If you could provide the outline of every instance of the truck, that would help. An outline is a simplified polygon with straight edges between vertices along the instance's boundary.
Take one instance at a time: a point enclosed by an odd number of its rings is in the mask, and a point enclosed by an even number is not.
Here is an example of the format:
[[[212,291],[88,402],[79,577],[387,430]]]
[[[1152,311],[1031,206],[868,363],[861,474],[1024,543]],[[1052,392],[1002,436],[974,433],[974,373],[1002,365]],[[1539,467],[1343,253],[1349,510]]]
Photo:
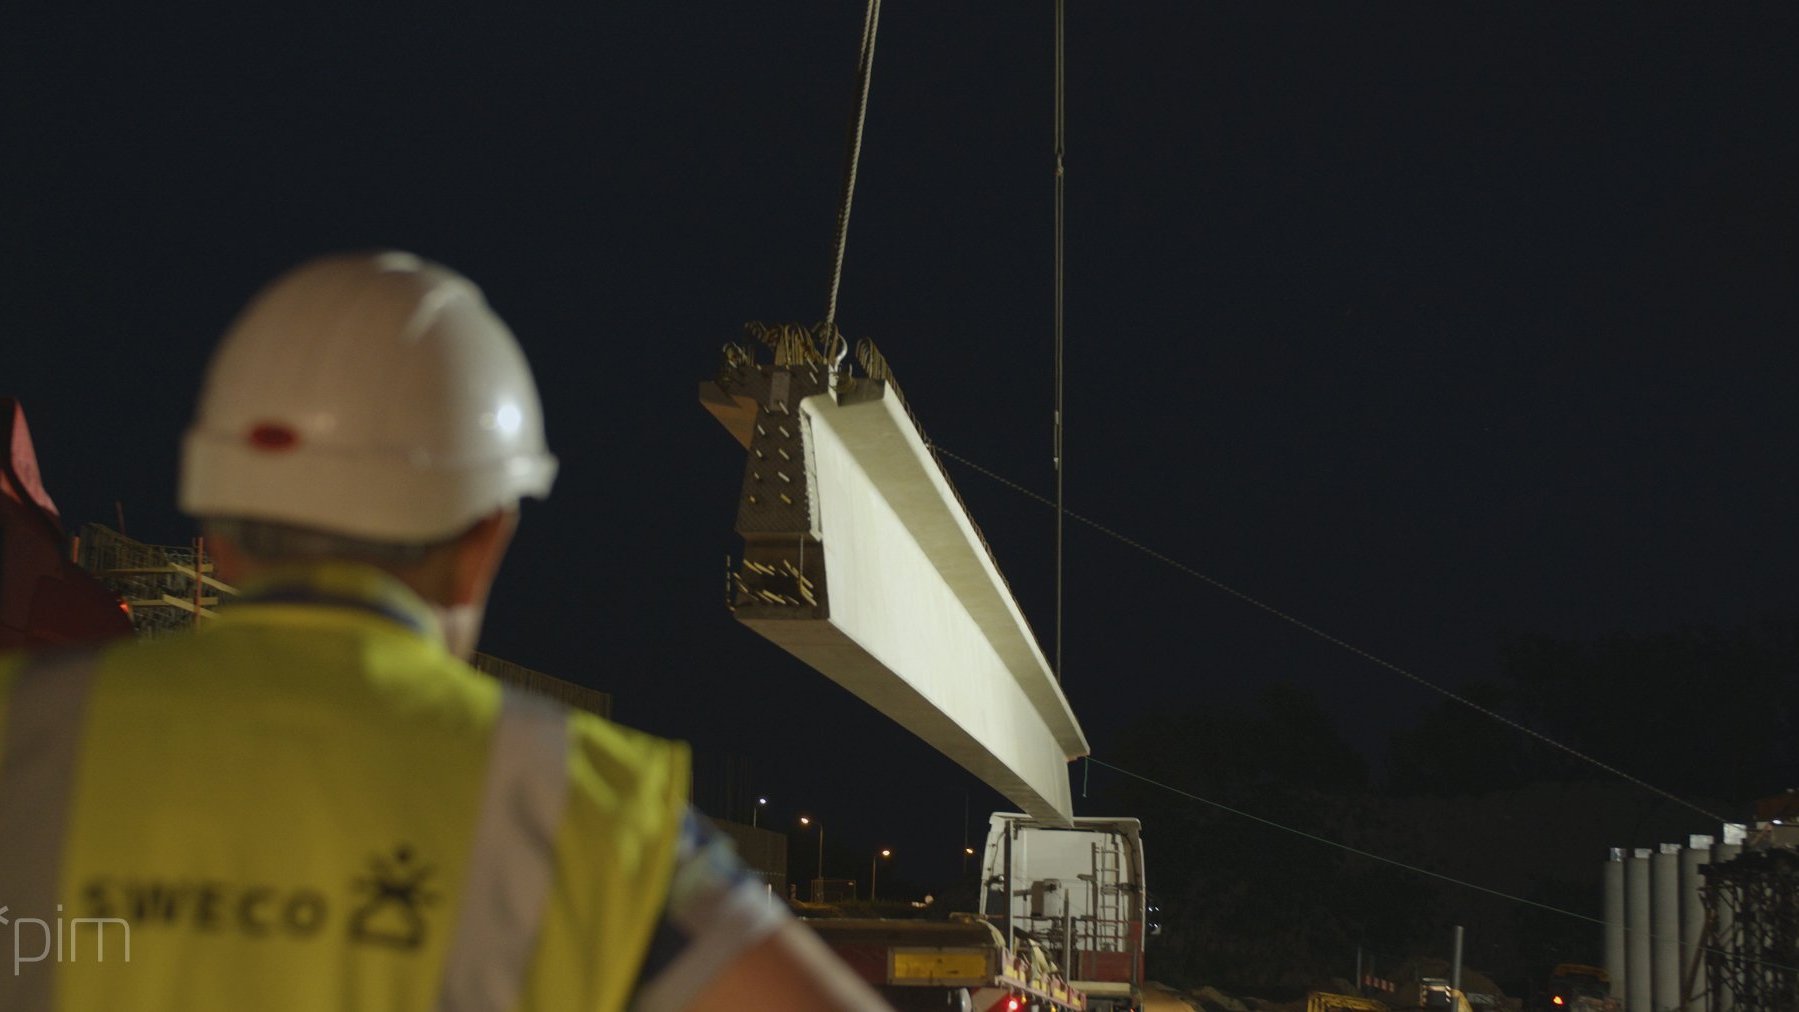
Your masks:
[[[1425,977],[1420,979],[1419,1000],[1419,1007],[1423,1009],[1442,1009],[1451,1012],[1472,1012],[1472,1007],[1465,993],[1446,979],[1431,977]]]
[[[1603,968],[1579,963],[1560,963],[1552,971],[1543,1008],[1547,1012],[1618,1012],[1622,1004],[1611,996],[1611,975]]]
[[[947,921],[870,918],[809,920],[809,924],[857,972],[898,1009],[953,1009],[965,1012],[1136,1012],[1142,1005],[1147,904],[1140,822],[1132,817],[1077,817],[1064,827],[1020,813],[993,813],[982,858],[979,910],[952,914]]]
[[[1307,995],[1306,1012],[1390,1012],[1390,1006],[1376,999],[1327,992],[1313,991]]]

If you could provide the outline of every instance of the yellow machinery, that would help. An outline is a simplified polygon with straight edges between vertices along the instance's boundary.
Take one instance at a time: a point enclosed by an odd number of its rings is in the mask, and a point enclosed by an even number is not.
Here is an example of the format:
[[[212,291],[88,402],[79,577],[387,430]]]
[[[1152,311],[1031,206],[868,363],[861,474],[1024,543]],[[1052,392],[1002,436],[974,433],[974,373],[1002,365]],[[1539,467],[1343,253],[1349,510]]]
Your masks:
[[[1391,1012],[1390,1007],[1383,1002],[1373,999],[1321,992],[1311,992],[1307,999],[1306,1012]]]

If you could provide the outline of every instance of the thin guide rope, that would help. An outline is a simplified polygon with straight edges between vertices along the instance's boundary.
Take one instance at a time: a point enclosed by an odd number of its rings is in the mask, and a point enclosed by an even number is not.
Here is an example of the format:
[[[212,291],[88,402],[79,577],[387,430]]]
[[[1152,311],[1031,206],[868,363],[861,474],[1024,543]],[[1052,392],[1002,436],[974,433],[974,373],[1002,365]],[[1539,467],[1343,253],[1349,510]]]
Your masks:
[[[1403,677],[1440,695],[1612,775],[1720,823],[1729,820],[1679,796],[1632,775],[1516,721],[1316,627],[1078,513],[1068,512],[1068,516],[1169,566],[1206,583],[1310,634]],[[935,444],[935,451],[973,470],[1044,504],[1054,506],[1051,500],[1013,481]]]
[[[1330,847],[1384,864],[1507,900],[1589,923],[1604,925],[1603,919],[1541,902],[1438,872],[1400,860],[1358,848],[1233,807],[1092,757],[1086,756],[1089,766],[1096,765],[1184,798],[1204,804],[1236,816]],[[1799,967],[1765,960],[1747,959],[1747,964],[1774,969],[1799,970]],[[1734,954],[1728,950],[1701,947],[1699,951],[1730,956]],[[1651,935],[1650,940],[1667,940],[1667,936]]]

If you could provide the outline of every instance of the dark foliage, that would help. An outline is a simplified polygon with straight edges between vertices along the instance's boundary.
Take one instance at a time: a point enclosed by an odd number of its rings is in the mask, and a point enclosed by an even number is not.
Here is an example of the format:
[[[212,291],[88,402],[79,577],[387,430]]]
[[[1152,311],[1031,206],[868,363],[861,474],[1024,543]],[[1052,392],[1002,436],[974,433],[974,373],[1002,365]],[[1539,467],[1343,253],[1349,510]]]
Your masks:
[[[1446,700],[1391,738],[1385,773],[1376,791],[1368,763],[1346,742],[1318,699],[1283,684],[1266,690],[1254,703],[1159,713],[1143,721],[1119,755],[1120,765],[1204,801],[1132,780],[1120,788],[1151,834],[1152,881],[1165,921],[1151,969],[1164,980],[1273,993],[1348,973],[1357,947],[1379,961],[1445,953],[1453,924],[1468,926],[1468,959],[1520,994],[1558,960],[1595,960],[1597,887],[1603,845],[1635,845],[1713,829],[1702,817],[1458,702]],[[1703,629],[1583,642],[1519,636],[1503,646],[1505,681],[1464,688],[1469,700],[1666,790],[1743,818],[1749,801],[1787,787],[1799,758],[1799,625],[1772,621],[1727,632]],[[1267,822],[1511,893],[1532,903],[1517,902],[1350,853]],[[1502,854],[1510,880],[1496,879]]]
[[[1690,628],[1656,635],[1616,636],[1589,642],[1521,636],[1504,645],[1501,654],[1521,716],[1553,737],[1660,787],[1684,794],[1752,799],[1788,788],[1799,759],[1799,625],[1791,620],[1771,620],[1739,629]]]

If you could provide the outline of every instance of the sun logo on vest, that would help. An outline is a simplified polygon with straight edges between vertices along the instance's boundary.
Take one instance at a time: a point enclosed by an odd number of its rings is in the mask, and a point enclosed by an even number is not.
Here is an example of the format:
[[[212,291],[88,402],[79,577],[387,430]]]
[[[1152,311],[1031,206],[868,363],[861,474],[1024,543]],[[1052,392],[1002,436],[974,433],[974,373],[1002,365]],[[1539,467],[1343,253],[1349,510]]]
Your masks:
[[[404,950],[415,950],[423,944],[428,926],[421,908],[436,902],[441,897],[425,885],[435,868],[419,864],[410,847],[403,844],[394,849],[391,858],[378,854],[371,858],[369,874],[355,880],[356,889],[368,897],[351,915],[349,930],[352,941],[376,944]]]

